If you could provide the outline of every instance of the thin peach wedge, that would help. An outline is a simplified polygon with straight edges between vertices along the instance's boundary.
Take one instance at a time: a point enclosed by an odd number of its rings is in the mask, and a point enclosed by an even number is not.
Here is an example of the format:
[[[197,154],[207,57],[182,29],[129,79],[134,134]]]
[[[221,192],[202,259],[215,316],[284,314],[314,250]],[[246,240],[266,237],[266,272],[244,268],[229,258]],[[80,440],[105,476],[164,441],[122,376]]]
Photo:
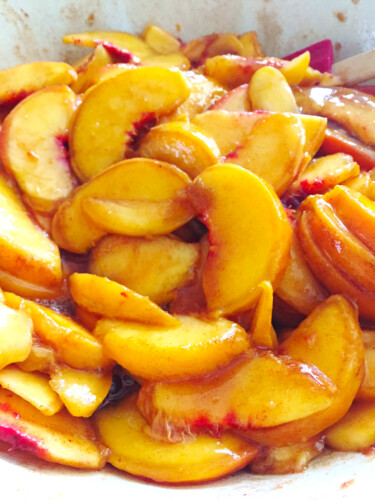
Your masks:
[[[30,353],[32,346],[33,325],[29,316],[24,311],[15,311],[1,302],[0,307],[1,328],[0,326],[0,370],[12,363],[25,361]]]

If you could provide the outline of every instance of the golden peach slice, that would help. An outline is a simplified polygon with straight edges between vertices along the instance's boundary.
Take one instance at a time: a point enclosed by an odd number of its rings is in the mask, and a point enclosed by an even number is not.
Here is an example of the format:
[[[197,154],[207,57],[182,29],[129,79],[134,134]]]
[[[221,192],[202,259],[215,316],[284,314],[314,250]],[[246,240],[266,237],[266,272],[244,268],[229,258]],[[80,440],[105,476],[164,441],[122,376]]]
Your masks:
[[[86,181],[122,159],[131,146],[134,138],[142,127],[154,125],[157,118],[170,113],[189,96],[190,91],[188,82],[181,72],[164,68],[151,67],[133,69],[119,74],[115,77],[107,79],[96,86],[84,97],[75,117],[69,136],[69,146],[73,168],[80,179]]]
[[[343,418],[328,430],[326,434],[326,441],[328,446],[339,451],[365,451],[374,445],[375,441],[375,427],[374,423],[375,413],[375,401],[364,401],[362,402],[355,402]]]
[[[126,322],[103,320],[98,322],[94,334],[102,339],[107,355],[116,361],[128,371],[147,380],[175,379],[206,374],[226,364],[236,356],[248,350],[251,344],[247,333],[239,325],[223,318],[216,320],[206,320],[191,316],[184,316],[180,315],[175,317],[181,324],[176,326],[152,326]]]
[[[57,358],[73,368],[82,369],[98,369],[110,366],[112,364],[104,354],[102,346],[89,332],[69,318],[39,304],[27,300],[10,293],[5,293],[7,307],[8,306],[18,311],[23,311],[31,317],[34,327],[35,332],[42,341],[54,348]]]
[[[92,80],[94,76],[99,70],[101,68],[112,63],[113,62],[111,57],[107,51],[103,46],[100,45],[95,48],[88,61],[77,71],[78,75],[77,79],[71,87],[74,92],[78,93],[82,93],[86,91],[91,85]]]
[[[222,54],[240,54],[244,50],[243,45],[235,33],[221,33],[217,34],[215,33],[210,35],[206,35],[192,40],[182,46],[181,51],[192,63],[195,66],[201,65],[205,59]]]
[[[136,153],[137,155],[171,163],[187,173],[193,178],[197,176],[206,167],[217,163],[220,157],[220,152],[214,140],[202,129],[192,123],[174,122],[170,122],[152,128],[142,141]]]
[[[284,75],[276,68],[266,66],[256,71],[251,78],[248,89],[251,106],[253,110],[262,110],[278,112],[284,112],[297,113],[298,109],[291,89]]]
[[[62,276],[60,255],[57,245],[41,230],[33,222],[17,195],[4,178],[0,176],[0,240],[1,266],[3,270],[23,280],[38,286],[49,288],[57,288],[61,283]]]
[[[336,386],[315,367],[286,358],[276,357],[269,351],[250,352],[237,357],[229,364],[212,374],[178,381],[146,382],[141,388],[138,399],[138,407],[155,431],[163,435],[174,432],[178,435],[189,429],[193,431],[202,431],[207,430],[216,431],[233,428],[245,430],[249,428],[275,426],[311,415],[330,406],[336,392]],[[284,398],[287,391],[289,398]]]
[[[7,390],[0,389],[0,439],[8,443],[13,447],[28,451],[45,460],[84,469],[99,469],[103,467],[109,454],[109,450],[97,442],[95,434],[88,420],[81,419],[73,417],[64,410],[52,416],[45,416],[28,402]]]
[[[107,395],[111,386],[112,378],[110,373],[88,372],[75,370],[66,366],[61,366],[52,374],[49,384],[60,397],[70,414],[77,417],[90,417],[103,401]],[[1,371],[0,373],[0,384],[1,382]]]
[[[33,209],[44,212],[53,212],[59,203],[69,195],[77,183],[70,169],[68,154],[64,144],[67,139],[70,122],[77,106],[77,98],[73,91],[66,86],[60,86],[45,89],[33,94],[17,105],[7,117],[2,127],[0,139],[0,156],[5,169],[14,176],[18,184],[25,195],[25,199]]]
[[[244,142],[239,144],[227,157],[226,161],[235,163],[251,171],[270,183],[278,195],[282,195],[291,183],[299,171],[304,156],[305,134],[303,126],[297,115],[277,114],[265,114],[260,120],[256,122],[250,134]]]
[[[276,349],[278,345],[277,337],[272,325],[273,292],[272,286],[270,282],[264,281],[259,286],[261,289],[261,294],[258,302],[255,308],[250,330],[254,343],[260,346],[264,346],[272,349]]]
[[[1,269],[0,270],[0,287],[4,289],[4,291],[11,292],[26,298],[33,299],[52,299],[61,296],[63,293],[63,283],[61,286],[54,288],[48,288],[41,286],[36,285],[25,281],[20,278],[13,275]]]
[[[8,389],[30,403],[44,415],[53,415],[58,412],[63,408],[63,403],[55,391],[50,388],[48,376],[38,373],[28,373],[12,365],[2,369],[0,372],[0,386],[4,389]]]
[[[149,325],[153,324],[168,327],[176,327],[180,322],[147,298],[138,294],[125,286],[103,277],[90,274],[80,273],[74,273],[69,277],[70,291],[75,302],[81,307],[93,313],[98,314],[107,318],[113,318],[126,320],[143,322]]]
[[[280,71],[286,79],[289,85],[299,85],[304,78],[309,67],[310,61],[310,52],[306,51],[286,63],[286,65],[282,67]]]
[[[187,174],[183,172],[175,166],[149,159],[136,158],[118,163],[100,174],[90,181],[76,189],[71,197],[60,206],[53,219],[52,232],[55,241],[63,248],[76,253],[84,253],[96,243],[106,232],[93,222],[83,209],[83,200],[90,198],[99,198],[107,200],[133,202],[127,206],[134,209],[127,212],[129,219],[128,224],[136,224],[136,220],[132,221],[130,216],[138,217],[138,212],[133,208],[137,205],[145,207],[146,218],[142,217],[143,223],[148,223],[150,218],[163,227],[163,221],[150,209],[158,206],[159,201],[161,210],[168,205],[171,211],[166,221],[165,229],[184,225],[194,215],[188,205],[178,198],[178,192],[187,186],[191,181]],[[114,217],[116,222],[120,221],[115,212]],[[147,202],[155,202],[149,206]]]
[[[363,330],[364,353],[365,371],[363,379],[360,387],[356,395],[356,399],[375,399],[375,331],[371,330]]]
[[[193,280],[195,268],[199,259],[200,249],[198,244],[184,242],[169,236],[160,236],[149,239],[110,235],[100,240],[92,252],[89,269],[91,273],[114,280],[157,303],[162,304],[172,300],[176,295],[176,290],[182,287]]]
[[[156,25],[150,23],[144,30],[142,34],[142,38],[151,49],[160,54],[170,54],[179,51],[181,45],[181,41],[170,33]]]
[[[322,117],[312,115],[302,114],[299,117],[305,130],[306,141],[304,151],[311,156],[309,157],[314,157],[320,148],[322,144],[325,137],[325,133],[327,125],[327,119]]]
[[[167,54],[158,54],[145,58],[142,62],[142,66],[151,67],[157,67],[174,69],[178,69],[186,71],[190,69],[190,60],[178,52],[177,53]]]
[[[0,369],[2,369],[9,364],[26,360],[30,353],[32,345],[33,325],[31,320],[25,312],[21,311],[15,311],[2,303],[1,302],[0,307],[1,326],[0,327]]]
[[[250,443],[227,432],[222,435],[220,439],[207,435],[201,435],[181,443],[172,443],[156,440],[149,431],[149,427],[136,406],[136,394],[129,396],[117,405],[109,407],[98,412],[94,417],[101,439],[111,448],[112,452],[109,462],[116,467],[129,473],[164,483],[192,483],[212,480],[229,474],[247,465],[257,453],[257,449]]]
[[[213,110],[219,110],[232,111],[247,112],[251,111],[251,105],[248,93],[248,84],[244,84],[229,91],[210,108]]]
[[[36,371],[44,373],[51,373],[56,364],[55,354],[52,348],[46,345],[36,344],[35,339],[28,356],[25,360],[21,362],[17,362],[17,366],[24,371],[28,372],[32,372]]]
[[[250,31],[238,36],[238,38],[242,45],[242,49],[240,55],[244,57],[263,57],[264,55],[263,50],[259,42],[256,31]]]
[[[30,94],[49,86],[58,85],[70,85],[77,79],[77,75],[72,66],[61,62],[36,62],[19,65],[0,71],[0,105],[13,104],[23,99]]]
[[[276,288],[288,263],[291,238],[291,228],[281,203],[272,189],[262,179],[242,168],[231,164],[219,165],[208,167],[192,184],[191,197],[197,201],[197,210],[209,230],[210,247],[203,272],[202,281],[209,311],[219,314],[227,314],[252,308],[259,294],[258,284],[262,281],[269,281]]]
[[[375,168],[370,171],[366,172],[361,171],[357,177],[350,179],[342,184],[353,190],[368,197],[371,201],[375,201]]]
[[[89,85],[90,87],[99,83],[105,80],[113,77],[119,74],[132,69],[136,69],[138,67],[135,65],[123,63],[115,63],[113,64],[108,64],[97,69],[97,70],[93,75]]]

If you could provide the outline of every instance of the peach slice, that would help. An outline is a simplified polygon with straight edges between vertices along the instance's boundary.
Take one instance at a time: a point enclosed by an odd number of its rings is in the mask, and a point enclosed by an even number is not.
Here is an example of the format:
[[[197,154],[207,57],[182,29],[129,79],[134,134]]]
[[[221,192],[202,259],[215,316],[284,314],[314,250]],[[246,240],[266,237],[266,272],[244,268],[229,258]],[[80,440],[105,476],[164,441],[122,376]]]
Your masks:
[[[95,435],[89,421],[73,417],[64,410],[53,416],[46,416],[31,405],[16,395],[4,389],[0,389],[0,439],[9,443],[12,447],[28,451],[45,460],[84,469],[99,469],[103,467],[109,454],[109,450],[97,442]]]
[[[343,183],[344,185],[357,192],[364,195],[372,201],[375,201],[375,168],[368,172],[361,171],[359,175]]]
[[[202,129],[192,123],[174,122],[170,122],[152,128],[151,130],[142,141],[136,153],[137,155],[171,163],[187,173],[193,178],[195,177],[208,166],[217,163],[220,157],[220,152],[214,140]]]
[[[215,33],[210,35],[206,35],[192,40],[185,44],[181,47],[181,51],[192,63],[194,67],[202,64],[206,58],[210,58],[222,54],[242,54],[244,47],[240,40],[238,38],[236,34],[230,33],[221,33],[217,34]]]
[[[142,66],[150,67],[158,67],[174,69],[178,69],[186,71],[190,69],[190,61],[184,56],[180,53],[175,53],[171,54],[157,54],[149,57],[143,60]]]
[[[146,297],[140,295],[125,286],[103,277],[90,274],[80,273],[74,273],[69,277],[70,291],[75,302],[81,307],[93,313],[98,314],[107,318],[113,318],[133,321],[137,321],[148,324],[161,325],[167,327],[175,327],[179,325],[179,321],[170,315]]]
[[[108,356],[115,360],[128,371],[147,380],[177,379],[192,376],[206,374],[227,363],[236,356],[248,350],[251,345],[247,333],[239,325],[223,318],[216,320],[206,320],[191,316],[184,316],[180,315],[175,317],[181,324],[176,326],[153,326],[126,322],[103,320],[98,322],[94,334],[103,340],[103,345]]]
[[[72,86],[72,90],[77,93],[82,93],[86,91],[91,85],[92,80],[94,76],[100,68],[104,67],[112,63],[113,61],[107,50],[103,46],[99,45],[90,56],[89,60],[77,71],[78,75],[77,79]]]
[[[58,85],[70,85],[77,79],[77,75],[72,66],[61,62],[36,62],[19,65],[0,71],[0,105],[13,104],[23,99],[30,94],[49,86]]]
[[[310,155],[311,158],[315,156],[323,142],[325,137],[325,133],[327,125],[327,118],[312,115],[302,114],[304,115],[299,115],[299,117],[305,130],[306,140],[304,149],[306,153]]]
[[[278,112],[286,112],[297,113],[298,109],[291,89],[283,73],[274,67],[265,66],[255,72],[250,81],[248,89],[252,110],[262,110]]]
[[[281,72],[286,79],[289,85],[299,85],[304,78],[309,67],[310,61],[310,52],[306,51],[287,62],[287,64],[281,68]]]
[[[276,288],[288,263],[291,238],[291,229],[283,207],[271,187],[261,179],[243,168],[231,164],[219,165],[209,167],[194,181],[191,192],[192,200],[197,202],[197,211],[202,215],[202,219],[209,229],[210,248],[203,271],[202,281],[209,311],[222,315],[252,308],[259,294],[258,284],[262,281],[269,281]]]
[[[258,345],[267,347],[274,350],[278,345],[276,334],[272,326],[273,291],[272,286],[270,282],[264,281],[259,286],[262,291],[258,302],[255,308],[251,326],[251,333],[253,341]]]
[[[1,264],[2,269],[16,277],[36,285],[48,288],[56,288],[60,286],[62,277],[60,254],[57,245],[41,230],[32,222],[27,211],[14,191],[3,177],[0,177],[0,242]]]
[[[251,111],[251,105],[248,93],[248,84],[244,84],[229,91],[210,108],[213,110],[217,110],[219,109],[227,111],[244,111],[248,112]]]
[[[105,80],[113,77],[119,74],[132,69],[136,69],[138,67],[135,65],[123,63],[115,63],[113,64],[108,64],[97,69],[97,70],[92,76],[92,78],[89,83],[90,87],[95,85]]]
[[[254,429],[246,431],[246,436],[260,443],[272,446],[285,446],[297,443],[311,438],[342,418],[348,410],[354,399],[362,380],[364,356],[362,334],[358,321],[356,311],[349,301],[342,296],[336,295],[329,298],[315,309],[285,341],[280,345],[280,352],[289,356],[294,360],[310,363],[318,368],[336,384],[337,390],[329,406],[306,417],[277,427],[264,429]]]
[[[364,353],[365,361],[365,373],[360,387],[356,395],[356,399],[375,399],[375,331],[367,330],[363,330]]]
[[[88,372],[75,370],[65,366],[60,366],[51,376],[50,385],[53,389],[60,397],[70,414],[77,417],[90,417],[103,401],[107,395],[111,386],[112,378],[111,373]],[[0,374],[0,384],[1,382],[1,372]]]
[[[138,407],[155,431],[163,435],[175,432],[177,436],[189,429],[193,431],[211,430],[216,431],[233,428],[245,430],[249,428],[275,426],[311,415],[330,406],[336,392],[336,387],[329,378],[313,366],[285,358],[275,356],[269,351],[251,352],[234,358],[233,362],[207,376],[176,381],[146,382],[141,388],[138,399]],[[284,398],[287,390],[289,398]]]
[[[0,156],[5,169],[15,177],[28,203],[34,209],[44,212],[52,212],[62,200],[68,196],[76,185],[75,179],[70,169],[68,155],[63,142],[67,137],[70,122],[77,106],[77,98],[73,91],[64,85],[45,89],[33,94],[19,103],[7,117],[2,127],[0,139]]]
[[[310,269],[305,259],[299,240],[295,231],[293,231],[292,242],[290,252],[290,261],[285,271],[282,281],[275,291],[276,295],[294,309],[302,314],[307,315],[311,313],[317,306],[327,298],[328,293],[319,283]]]
[[[55,354],[52,348],[45,345],[37,344],[34,339],[33,346],[32,344],[31,350],[28,356],[25,360],[21,362],[17,362],[17,366],[23,370],[23,371],[30,372],[36,371],[44,373],[51,373],[56,364]]]
[[[11,391],[30,403],[44,415],[53,415],[58,412],[63,408],[63,403],[55,391],[50,388],[48,376],[38,373],[28,373],[23,371],[15,366],[8,366],[0,371],[0,386]]]
[[[77,45],[87,47],[96,47],[100,44],[112,54],[120,58],[125,62],[139,62],[139,60],[155,54],[151,47],[140,38],[132,34],[120,31],[93,31],[89,32],[86,32],[74,34],[68,34],[63,37],[63,43]]]
[[[89,269],[91,273],[108,278],[124,285],[138,293],[146,296],[158,304],[163,304],[173,299],[176,295],[176,290],[192,281],[200,253],[200,249],[198,244],[184,242],[169,236],[161,236],[148,239],[109,235],[101,240],[92,251]]]
[[[375,427],[374,423],[375,413],[375,401],[364,401],[362,402],[355,402],[343,418],[328,430],[326,434],[326,441],[328,446],[339,451],[365,451],[374,445],[375,441]]]
[[[30,354],[32,343],[33,325],[29,316],[22,311],[15,311],[2,303],[1,302],[0,307],[1,326],[0,327],[0,370],[12,363],[24,361]]]
[[[200,435],[191,440],[187,440],[183,443],[169,443],[164,441],[156,440],[149,431],[149,427],[136,406],[136,394],[129,396],[117,405],[106,408],[98,412],[95,416],[95,423],[101,438],[112,451],[109,462],[116,467],[129,473],[163,483],[192,483],[212,480],[229,474],[247,465],[257,453],[257,449],[254,445],[227,432],[222,435],[220,439],[207,435]]]
[[[142,34],[142,38],[151,49],[160,54],[170,54],[179,51],[181,45],[181,41],[170,33],[156,25],[150,24],[144,29]]]
[[[257,33],[254,31],[250,31],[238,36],[238,38],[242,45],[242,49],[240,55],[244,57],[263,57],[264,55],[263,50],[257,36]]]
[[[134,138],[141,127],[155,122],[157,118],[170,113],[189,96],[190,91],[188,82],[181,72],[164,68],[151,67],[133,69],[119,74],[102,82],[86,94],[77,112],[70,132],[69,143],[72,165],[77,175],[82,181],[86,181],[122,159],[131,146]]]
[[[305,131],[297,115],[277,114],[267,114],[255,124],[248,138],[228,155],[226,161],[235,163],[258,175],[271,184],[278,195],[282,195],[298,173],[304,157]]]
[[[31,299],[52,299],[60,296],[63,292],[63,285],[59,287],[53,288],[48,288],[41,286],[36,285],[25,281],[20,278],[13,275],[1,269],[0,270],[0,287],[4,289],[5,291],[14,293],[23,297]]]
[[[102,346],[89,332],[69,318],[39,304],[27,300],[10,293],[5,293],[6,301],[7,305],[18,312],[23,311],[27,313],[31,318],[34,326],[35,333],[48,345],[54,348],[56,353],[56,357],[73,368],[82,369],[97,369],[107,367],[112,364],[104,354]]]
[[[63,248],[76,253],[84,253],[96,243],[106,232],[93,222],[83,209],[83,201],[89,198],[97,198],[108,201],[101,210],[101,215],[108,215],[109,221],[105,224],[114,224],[123,228],[126,223],[130,227],[139,231],[143,229],[142,234],[150,234],[153,220],[160,232],[163,228],[167,232],[185,224],[195,215],[186,202],[178,197],[178,192],[187,186],[191,181],[187,174],[183,172],[175,166],[149,159],[136,158],[118,163],[100,174],[84,185],[76,189],[72,196],[60,206],[53,219],[52,232],[55,241]],[[123,207],[120,202],[114,214],[108,214],[108,207],[111,201],[123,201]],[[166,218],[165,225],[160,217],[161,213]],[[95,209],[100,210],[100,203],[95,203]],[[94,203],[91,203],[90,209],[92,214]],[[129,219],[124,219],[121,215],[126,215]],[[159,211],[155,213],[154,209],[159,207]],[[170,209],[167,217],[166,210]],[[141,212],[137,211],[137,205]]]

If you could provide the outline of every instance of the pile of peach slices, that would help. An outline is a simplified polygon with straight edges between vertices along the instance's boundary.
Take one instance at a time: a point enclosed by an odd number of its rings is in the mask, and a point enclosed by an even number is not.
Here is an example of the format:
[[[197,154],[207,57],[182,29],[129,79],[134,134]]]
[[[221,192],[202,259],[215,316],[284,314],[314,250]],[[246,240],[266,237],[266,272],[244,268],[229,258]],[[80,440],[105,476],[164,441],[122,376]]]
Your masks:
[[[107,462],[133,475],[165,483],[191,483],[212,480],[249,466],[254,474],[298,472],[325,449],[367,451],[375,442],[375,98],[359,89],[344,88],[337,77],[312,69],[308,50],[290,61],[263,56],[255,33],[208,35],[185,44],[163,29],[150,24],[140,38],[123,32],[95,32],[67,35],[64,42],[94,49],[74,66],[59,62],[29,63],[0,71],[0,156],[3,170],[0,177],[0,340],[0,439],[49,461],[80,468],[101,469]],[[135,380],[132,389],[115,398],[112,376],[118,370]]]

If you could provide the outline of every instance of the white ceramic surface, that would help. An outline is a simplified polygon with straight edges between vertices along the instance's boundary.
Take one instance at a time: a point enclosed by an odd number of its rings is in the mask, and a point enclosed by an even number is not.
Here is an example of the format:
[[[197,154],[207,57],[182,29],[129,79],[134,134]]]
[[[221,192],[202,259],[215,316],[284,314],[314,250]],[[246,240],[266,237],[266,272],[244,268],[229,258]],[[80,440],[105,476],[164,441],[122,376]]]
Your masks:
[[[0,0],[0,68],[32,60],[75,60],[79,53],[77,48],[63,45],[60,38],[64,33],[96,29],[121,29],[138,33],[150,22],[158,24],[186,40],[192,37],[216,31],[243,32],[255,28],[268,55],[282,56],[324,38],[332,38],[338,60],[375,46],[375,0],[111,0]],[[8,445],[0,445],[0,500],[64,500],[113,498],[169,500],[242,499],[272,500],[302,498],[306,500],[353,498],[374,498],[375,457],[358,454],[330,454],[315,461],[304,474],[269,477],[254,476],[244,472],[209,485],[189,487],[164,487],[145,483],[109,468],[99,472],[84,472],[44,463],[19,452],[7,453]]]

